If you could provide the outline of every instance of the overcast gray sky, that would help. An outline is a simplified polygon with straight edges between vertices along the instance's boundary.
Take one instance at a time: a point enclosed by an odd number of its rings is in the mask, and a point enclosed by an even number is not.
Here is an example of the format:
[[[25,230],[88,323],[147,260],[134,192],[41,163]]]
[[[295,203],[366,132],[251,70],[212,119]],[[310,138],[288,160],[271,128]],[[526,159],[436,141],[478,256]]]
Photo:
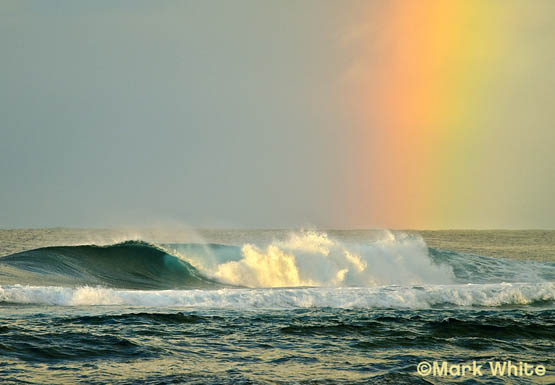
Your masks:
[[[330,92],[329,77],[340,70],[327,53],[334,23],[330,6],[313,2],[195,2],[99,1],[13,2],[0,5],[0,44],[2,51],[0,102],[1,128],[0,154],[1,200],[0,226],[94,226],[147,224],[153,220],[176,220],[197,226],[283,226],[332,222],[333,216],[324,209],[333,197],[335,166],[333,156],[338,146],[333,136],[320,134],[338,128],[326,94]]]
[[[386,223],[372,219],[373,191],[381,185],[369,175],[362,189],[358,183],[366,164],[360,164],[361,141],[348,108],[344,78],[357,58],[356,46],[344,43],[358,28],[382,19],[382,2],[346,1],[72,1],[3,1],[0,9],[0,227],[105,226],[147,226],[168,221],[203,227],[280,227],[299,226],[344,227],[530,227],[555,227],[553,168],[554,158],[546,143],[553,139],[553,94],[543,89],[541,126],[527,145],[537,158],[526,157],[530,169],[539,170],[527,187],[536,211],[523,215],[521,206],[514,208],[516,195],[495,200],[501,203],[496,213],[509,212],[514,214],[483,217],[479,194],[473,203],[475,217],[467,209],[443,222],[404,222],[398,217]],[[502,193],[504,184],[512,180],[511,171],[498,164],[490,172],[505,175],[491,186],[482,184],[483,196]],[[537,73],[521,72],[529,77],[544,76],[541,84],[553,84],[555,77],[548,61],[542,61]],[[523,47],[555,30],[544,25],[518,44]],[[367,45],[377,44],[380,31],[372,28]],[[521,140],[503,137],[504,151]],[[506,119],[523,125],[526,119]],[[494,128],[499,134],[511,126]],[[550,46],[539,42],[538,51]]]

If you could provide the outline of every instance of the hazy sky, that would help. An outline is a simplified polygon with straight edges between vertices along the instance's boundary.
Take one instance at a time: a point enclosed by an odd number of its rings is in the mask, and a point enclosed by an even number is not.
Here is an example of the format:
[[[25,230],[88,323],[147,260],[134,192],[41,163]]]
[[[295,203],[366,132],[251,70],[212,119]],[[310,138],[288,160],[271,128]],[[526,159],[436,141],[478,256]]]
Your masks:
[[[352,171],[367,169],[359,154],[371,149],[359,145],[372,136],[359,135],[361,122],[348,107],[354,94],[346,78],[355,63],[360,63],[360,44],[352,44],[352,34],[382,18],[383,2],[333,1],[6,1],[0,2],[0,227],[125,226],[174,222],[203,227],[282,227],[295,226],[348,227],[492,228],[555,228],[554,86],[555,12],[542,19],[536,15],[555,10],[547,5],[521,20],[528,34],[518,34],[505,58],[520,65],[509,78],[510,88],[497,87],[504,107],[488,107],[507,118],[493,122],[484,141],[490,153],[481,166],[467,172],[487,169],[478,186],[466,185],[472,200],[462,214],[456,210],[440,221],[423,214],[420,222],[399,217],[388,220],[372,216],[373,195],[380,183],[379,177]],[[495,193],[496,208],[486,219],[480,202]],[[367,49],[380,42],[380,28],[365,32]],[[518,150],[519,145],[527,147],[509,162],[491,163],[499,155]],[[511,95],[525,96],[527,108],[519,112]],[[377,132],[385,129],[369,122],[364,131]],[[445,197],[444,206],[461,196]],[[510,189],[525,184],[516,196]],[[528,2],[514,3],[526,7]]]

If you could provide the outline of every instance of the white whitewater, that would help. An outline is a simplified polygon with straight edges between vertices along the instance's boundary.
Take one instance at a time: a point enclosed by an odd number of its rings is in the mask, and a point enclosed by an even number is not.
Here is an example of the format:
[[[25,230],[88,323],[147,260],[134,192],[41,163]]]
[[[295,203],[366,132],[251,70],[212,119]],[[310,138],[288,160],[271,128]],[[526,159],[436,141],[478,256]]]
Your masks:
[[[226,283],[251,287],[284,287],[307,286],[335,287],[344,286],[373,286],[393,284],[443,284],[454,283],[454,275],[450,266],[434,264],[428,254],[428,249],[424,241],[419,237],[385,231],[382,237],[368,244],[347,244],[330,238],[326,233],[313,231],[293,232],[286,241],[275,241],[264,247],[251,244],[246,244],[241,247],[242,260],[227,261],[224,256],[200,256],[180,255],[185,259],[207,275]]]

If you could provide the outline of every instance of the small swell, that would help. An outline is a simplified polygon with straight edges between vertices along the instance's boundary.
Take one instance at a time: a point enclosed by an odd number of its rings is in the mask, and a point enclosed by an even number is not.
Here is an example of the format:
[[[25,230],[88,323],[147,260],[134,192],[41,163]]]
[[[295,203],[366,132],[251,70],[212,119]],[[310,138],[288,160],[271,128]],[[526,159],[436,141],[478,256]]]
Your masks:
[[[463,335],[467,337],[507,339],[530,338],[555,338],[554,319],[549,322],[539,322],[518,320],[518,321],[502,319],[488,320],[468,320],[453,318],[448,318],[441,321],[432,322],[428,325],[434,336],[444,338],[456,335]]]
[[[139,313],[129,313],[114,315],[106,315],[84,316],[75,318],[65,319],[63,323],[76,324],[105,325],[110,324],[149,324],[153,325],[158,324],[193,324],[205,322],[209,320],[208,318],[192,314],[186,314],[182,312],[174,313],[155,313],[141,312]]]
[[[23,338],[18,334],[4,336],[0,344],[0,355],[5,355],[15,357],[25,361],[42,361],[92,359],[129,359],[129,357],[139,357],[144,358],[156,356],[154,352],[150,351],[126,338],[109,335],[99,335],[83,332],[65,332],[63,333],[49,333],[33,335],[27,335]]]

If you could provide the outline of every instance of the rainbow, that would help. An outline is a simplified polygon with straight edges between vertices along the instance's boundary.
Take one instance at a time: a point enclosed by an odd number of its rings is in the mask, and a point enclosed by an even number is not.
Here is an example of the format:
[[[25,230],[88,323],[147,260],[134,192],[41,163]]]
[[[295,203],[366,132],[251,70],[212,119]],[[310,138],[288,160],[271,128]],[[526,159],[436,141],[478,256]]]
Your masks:
[[[400,228],[447,227],[451,217],[460,217],[466,208],[465,202],[472,200],[472,183],[479,183],[472,174],[481,166],[473,155],[480,151],[480,138],[488,133],[486,129],[488,88],[491,82],[495,82],[495,68],[500,65],[506,45],[508,31],[504,27],[512,16],[512,12],[500,12],[494,1],[387,1],[378,8],[373,3],[365,13],[379,13],[381,18],[372,17],[357,35],[360,54],[348,73],[350,107],[355,117],[356,181],[350,186],[349,199],[362,204],[352,208],[362,220],[354,225]]]

